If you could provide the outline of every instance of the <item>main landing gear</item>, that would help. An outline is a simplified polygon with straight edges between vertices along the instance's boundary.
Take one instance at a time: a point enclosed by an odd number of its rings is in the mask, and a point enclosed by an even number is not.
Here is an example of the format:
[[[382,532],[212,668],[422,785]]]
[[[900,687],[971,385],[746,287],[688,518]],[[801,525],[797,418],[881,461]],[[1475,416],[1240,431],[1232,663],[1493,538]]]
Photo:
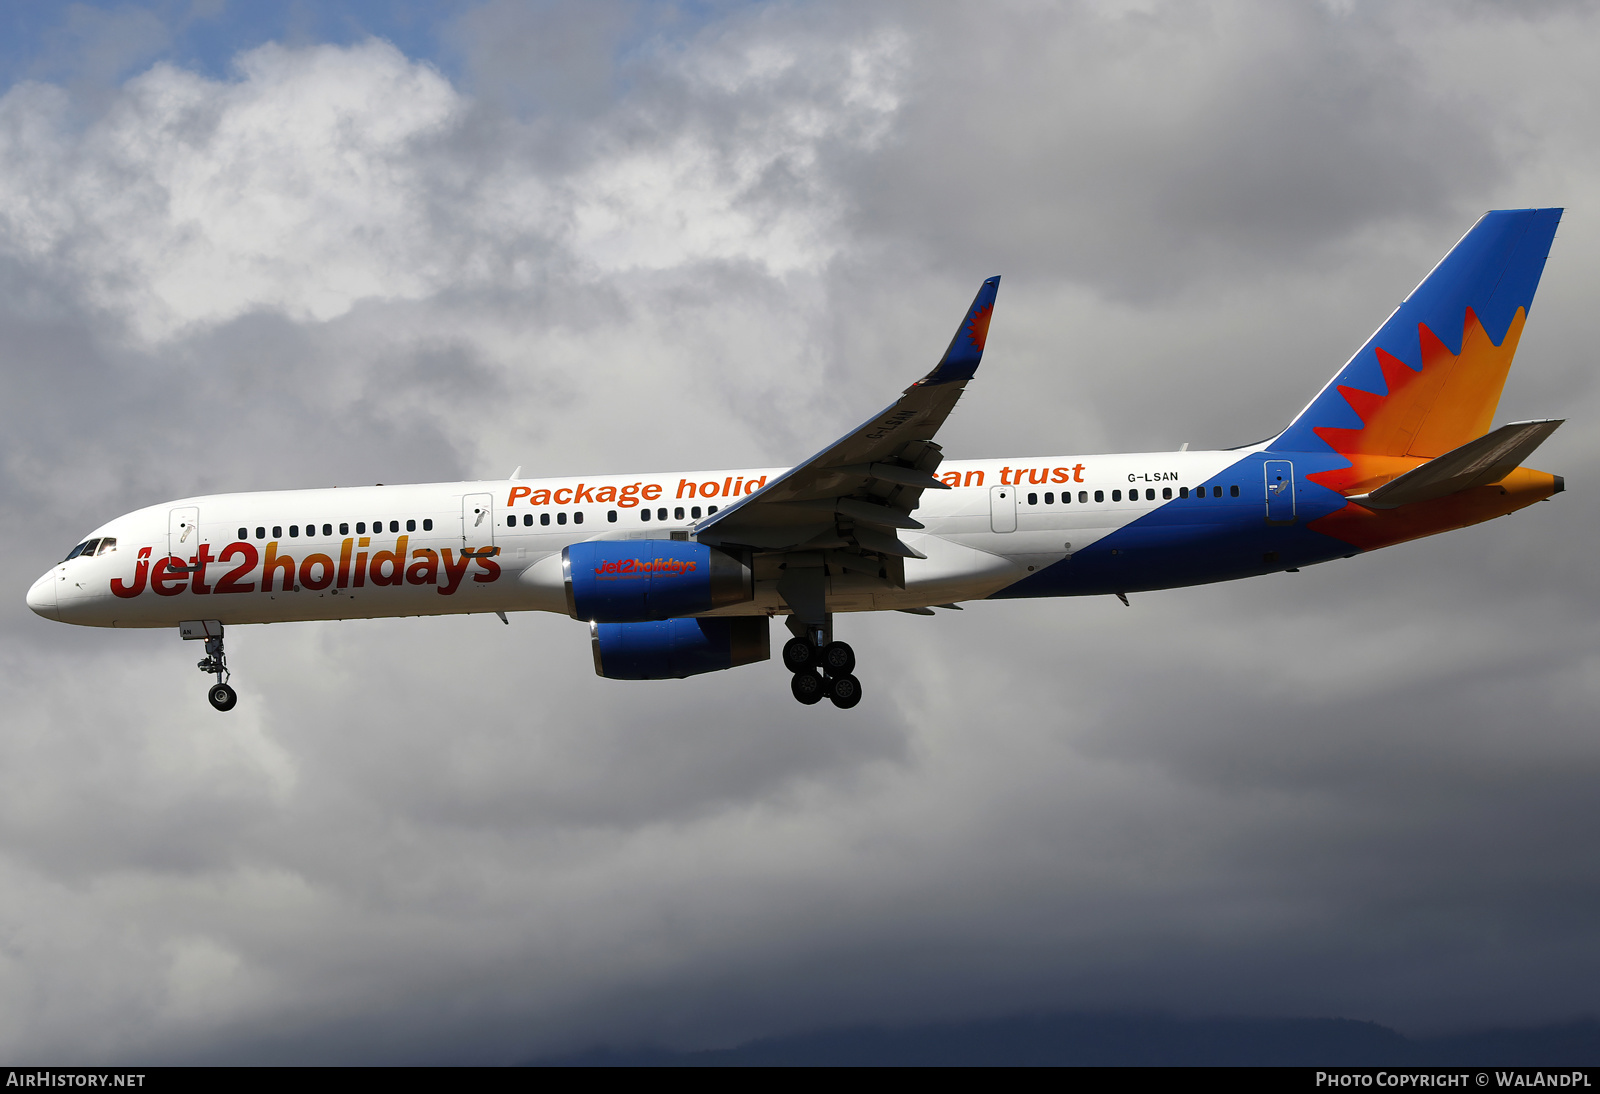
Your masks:
[[[216,675],[216,682],[208,688],[208,700],[217,711],[229,711],[237,704],[237,693],[226,681],[231,675],[226,663],[224,648],[222,623],[214,620],[184,622],[180,624],[180,636],[186,640],[203,639],[206,656],[196,665],[203,673]]]
[[[782,655],[785,666],[792,672],[791,693],[801,704],[812,705],[827,697],[840,709],[848,709],[858,704],[862,695],[860,683],[853,674],[856,662],[854,652],[847,643],[830,641],[819,646],[811,635],[793,637],[784,645]]]

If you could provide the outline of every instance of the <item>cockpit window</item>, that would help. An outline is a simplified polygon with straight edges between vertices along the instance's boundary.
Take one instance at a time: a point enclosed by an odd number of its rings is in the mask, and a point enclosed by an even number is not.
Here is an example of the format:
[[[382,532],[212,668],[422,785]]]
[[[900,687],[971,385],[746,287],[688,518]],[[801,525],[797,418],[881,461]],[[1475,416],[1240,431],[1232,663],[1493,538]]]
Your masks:
[[[115,550],[117,541],[115,537],[106,537],[101,540],[96,553],[98,555],[104,555],[110,551]]]
[[[79,556],[89,546],[89,542],[84,542],[74,547],[68,555],[63,561],[68,561]]]

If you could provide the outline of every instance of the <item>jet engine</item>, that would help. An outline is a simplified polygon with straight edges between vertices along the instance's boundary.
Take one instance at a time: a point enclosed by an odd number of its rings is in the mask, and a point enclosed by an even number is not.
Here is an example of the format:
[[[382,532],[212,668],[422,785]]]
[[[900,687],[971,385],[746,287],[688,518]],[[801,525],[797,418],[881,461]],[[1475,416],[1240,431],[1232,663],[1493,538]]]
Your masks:
[[[611,679],[647,680],[679,678],[736,667],[770,658],[769,623],[765,616],[707,618],[681,618],[647,622],[591,623],[592,647],[596,674]]]
[[[634,623],[696,614],[754,599],[753,573],[747,561],[720,549],[691,541],[657,540],[595,540],[568,545],[561,554],[567,611],[573,618],[606,624]]]

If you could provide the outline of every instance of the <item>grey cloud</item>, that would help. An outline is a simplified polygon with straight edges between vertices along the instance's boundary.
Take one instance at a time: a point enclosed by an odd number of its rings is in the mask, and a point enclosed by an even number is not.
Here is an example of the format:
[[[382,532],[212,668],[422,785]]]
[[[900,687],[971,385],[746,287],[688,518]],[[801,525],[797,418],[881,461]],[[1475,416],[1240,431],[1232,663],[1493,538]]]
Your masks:
[[[935,261],[982,254],[1020,271],[1091,283],[1102,293],[1141,298],[1223,278],[1246,278],[1257,263],[1303,255],[1368,224],[1453,211],[1466,190],[1492,183],[1498,171],[1482,115],[1418,79],[1419,58],[1385,26],[1385,17],[1361,7],[1342,15],[1322,6],[1153,4],[1129,8],[936,9],[938,16],[907,21],[917,28],[920,64],[895,143],[863,164],[861,228],[921,242]]]

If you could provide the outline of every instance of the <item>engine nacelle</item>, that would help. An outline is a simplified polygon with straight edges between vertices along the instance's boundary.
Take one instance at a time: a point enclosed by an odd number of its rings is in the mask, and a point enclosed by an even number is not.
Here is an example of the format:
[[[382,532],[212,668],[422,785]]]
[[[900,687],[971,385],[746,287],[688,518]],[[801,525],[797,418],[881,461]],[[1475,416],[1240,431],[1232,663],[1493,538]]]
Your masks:
[[[613,679],[648,680],[679,678],[751,664],[770,658],[769,625],[766,616],[742,617],[680,618],[649,622],[611,623],[591,623],[592,647],[596,674]]]
[[[695,542],[666,540],[593,540],[570,545],[561,553],[567,610],[574,618],[601,623],[633,623],[691,615],[754,599],[753,572],[745,561],[723,550]]]

